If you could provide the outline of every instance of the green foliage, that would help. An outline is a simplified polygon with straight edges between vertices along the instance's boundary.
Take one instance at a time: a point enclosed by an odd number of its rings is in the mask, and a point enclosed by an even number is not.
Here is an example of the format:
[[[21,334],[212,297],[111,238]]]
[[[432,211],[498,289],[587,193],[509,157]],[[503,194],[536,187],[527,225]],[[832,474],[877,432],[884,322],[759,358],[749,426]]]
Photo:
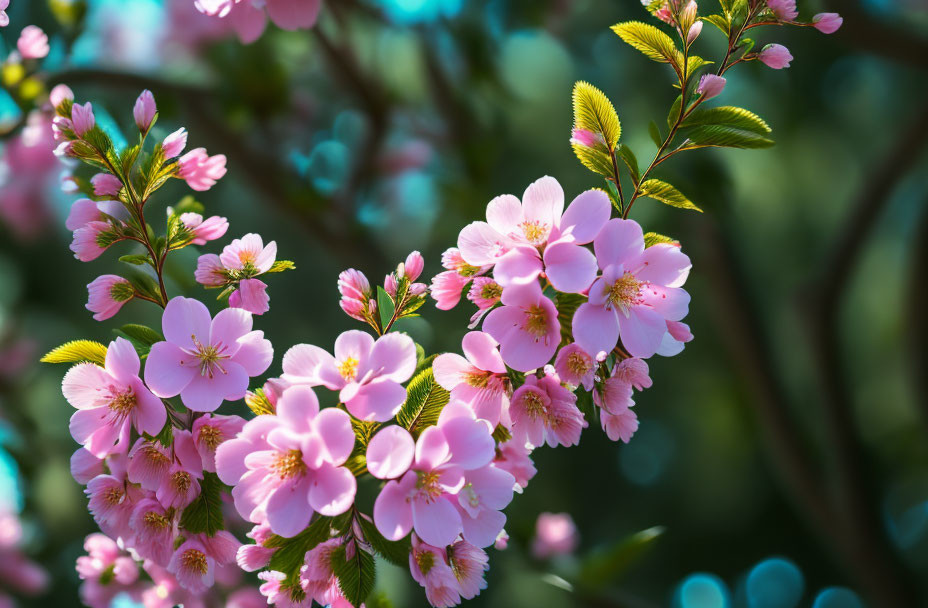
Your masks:
[[[359,524],[364,535],[365,540],[371,547],[373,551],[391,563],[402,568],[409,568],[408,558],[411,551],[411,542],[408,536],[399,541],[392,541],[388,540],[379,532],[374,524],[366,518],[360,516],[355,519]]]
[[[667,121],[668,127],[672,129],[677,122],[680,118],[682,109],[682,94],[675,99],[672,105],[667,117]]]
[[[596,552],[584,559],[580,569],[580,582],[588,588],[598,589],[614,583],[627,573],[628,569],[644,556],[646,552],[653,547],[654,543],[664,532],[665,528],[657,526],[639,532],[628,537],[611,546]]]
[[[711,108],[697,108],[682,122],[682,127],[710,126],[715,125],[730,127],[762,135],[767,135],[772,131],[768,124],[757,115],[743,108],[732,106],[724,106]]]
[[[727,38],[730,34],[730,21],[726,15],[709,15],[707,16],[701,17],[702,20],[710,23],[719,29]]]
[[[377,303],[381,324],[381,328],[386,329],[393,318],[395,307],[393,300],[383,287],[379,286],[377,288]]]
[[[585,167],[597,174],[608,177],[612,176],[614,172],[611,158],[603,151],[595,148],[591,148],[577,143],[572,143],[572,148],[576,156]]]
[[[693,203],[673,186],[660,180],[654,179],[649,179],[641,184],[640,189],[640,196],[647,197],[677,208],[686,209],[702,212],[702,210]]]
[[[693,128],[687,132],[688,141],[683,149],[691,149],[707,147],[725,147],[745,149],[759,149],[774,146],[774,141],[757,133],[738,128],[721,125],[706,125]]]
[[[223,484],[215,473],[204,472],[204,477],[200,482],[201,493],[192,503],[185,508],[181,517],[180,525],[191,533],[204,533],[211,536],[224,529],[221,494]]]
[[[129,255],[124,255],[118,258],[118,261],[128,264],[132,265],[137,266],[143,265],[149,263],[150,259],[147,254],[127,254]]]
[[[416,436],[429,426],[436,425],[442,408],[450,401],[450,393],[435,381],[432,368],[430,367],[415,375],[407,386],[407,398],[396,417],[399,424]]]
[[[141,149],[139,145],[128,147],[121,151],[118,158],[119,162],[119,166],[123,175],[129,175],[132,168],[138,158]]]
[[[140,356],[147,355],[153,345],[158,342],[165,340],[160,332],[146,326],[137,324],[126,324],[113,332],[127,339],[133,344]]]
[[[667,236],[654,232],[649,232],[644,234],[645,247],[647,248],[657,244],[670,244],[678,246],[680,245],[679,241]]]
[[[64,363],[87,362],[94,363],[98,365],[104,365],[107,351],[107,347],[97,342],[89,340],[74,340],[66,343],[52,350],[42,357],[40,361],[46,363]]]
[[[672,39],[666,34],[655,26],[637,21],[631,21],[614,25],[611,29],[628,44],[641,52],[654,61],[676,65],[679,52]]]
[[[169,179],[176,174],[177,166],[174,158],[170,162],[165,158],[162,145],[159,143],[155,147],[147,162],[143,167],[141,173],[141,183],[142,201],[146,200]]]
[[[658,126],[654,121],[649,121],[649,135],[656,147],[660,149],[663,144],[663,139]]]
[[[296,267],[295,262],[288,260],[277,260],[266,273],[277,273],[295,269]]]
[[[355,544],[352,555],[348,557],[346,545],[342,545],[332,553],[331,560],[332,569],[338,581],[339,588],[347,600],[354,606],[359,606],[363,603],[373,590],[376,579],[376,566],[373,556]]]
[[[574,128],[584,129],[602,135],[609,150],[614,149],[621,135],[621,125],[613,104],[603,92],[594,86],[584,81],[579,81],[574,85],[573,94]]]
[[[290,539],[275,534],[264,543],[265,547],[277,549],[271,558],[269,565],[270,569],[282,572],[286,577],[282,584],[288,587],[298,586],[300,568],[304,561],[305,553],[331,537],[333,528],[340,529],[337,521],[332,518],[317,515],[315,520],[304,530]]]
[[[640,172],[638,160],[632,150],[626,144],[619,144],[616,149],[616,153],[618,156],[625,164],[629,171],[633,181],[636,185],[640,180]]]
[[[562,293],[558,292],[555,299],[555,302],[558,313],[558,320],[560,324],[561,340],[561,345],[563,346],[573,342],[572,331],[572,320],[577,308],[586,301],[587,298],[579,294]]]

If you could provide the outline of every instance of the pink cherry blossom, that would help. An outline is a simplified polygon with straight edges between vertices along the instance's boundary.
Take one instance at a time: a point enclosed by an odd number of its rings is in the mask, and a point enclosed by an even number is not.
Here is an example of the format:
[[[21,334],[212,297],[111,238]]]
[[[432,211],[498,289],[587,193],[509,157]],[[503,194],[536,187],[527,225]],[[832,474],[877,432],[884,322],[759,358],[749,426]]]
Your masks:
[[[83,582],[80,591],[82,601],[94,608],[106,608],[115,596],[137,581],[139,576],[138,567],[132,558],[122,552],[116,542],[102,534],[91,534],[85,539],[84,549],[88,554],[77,558],[76,569]]]
[[[459,584],[461,596],[465,599],[474,599],[487,585],[484,575],[489,569],[489,558],[484,550],[464,540],[458,540],[448,548],[448,555],[452,570]]]
[[[330,408],[320,411],[317,398],[310,387],[296,386],[286,390],[278,402],[276,416],[260,416],[248,422],[238,437],[220,445],[216,454],[217,473],[223,482],[235,486],[232,493],[238,513],[253,523],[267,522],[274,533],[289,537],[294,536],[307,526],[314,511],[327,516],[340,515],[351,506],[355,498],[356,482],[350,471],[342,466],[354,447],[354,436],[349,415],[341,410]]]
[[[412,251],[407,257],[402,267],[402,272],[398,272],[398,275],[407,278],[410,282],[414,282],[422,273],[424,268],[424,259],[419,251]]]
[[[370,283],[363,273],[354,269],[349,269],[340,273],[338,279],[338,290],[341,295],[340,306],[344,312],[353,318],[362,322],[366,320],[365,314],[372,314],[369,305],[372,293]]]
[[[772,69],[781,69],[788,68],[793,57],[786,47],[778,44],[767,44],[761,51],[756,58]]]
[[[245,271],[253,276],[265,273],[272,267],[276,259],[277,249],[276,241],[272,241],[265,246],[260,235],[249,232],[240,239],[236,239],[224,248],[219,257],[221,262],[226,269],[232,270]]]
[[[366,461],[369,472],[378,479],[395,479],[401,477],[409,468],[414,460],[415,448],[415,442],[407,430],[399,426],[392,425],[378,431],[369,442],[366,453]]]
[[[83,105],[75,103],[72,107],[71,114],[71,121],[74,134],[79,138],[83,137],[87,132],[94,128],[95,124],[95,118],[91,102],[87,102]]]
[[[198,257],[197,267],[194,275],[197,282],[205,286],[219,287],[225,285],[230,279],[228,271],[223,265],[218,255],[214,254],[205,254]]]
[[[499,302],[502,294],[502,286],[493,279],[488,277],[477,277],[473,279],[472,286],[467,295],[467,299],[474,303],[480,310],[489,309]]]
[[[205,148],[196,148],[178,159],[177,176],[181,179],[185,180],[190,188],[196,191],[206,191],[212,188],[220,178],[226,174],[226,156],[222,155],[209,156]]]
[[[837,31],[843,23],[843,18],[837,13],[822,13],[815,15],[813,19],[814,27],[821,32],[827,34],[831,34]]]
[[[143,134],[148,132],[157,112],[157,106],[153,94],[147,89],[140,94],[135,103],[133,110],[133,114],[136,125]]]
[[[462,402],[471,407],[477,417],[487,420],[493,428],[499,423],[504,410],[508,405],[508,382],[505,365],[499,351],[497,342],[487,333],[474,331],[467,333],[462,341],[462,348],[466,358],[456,354],[441,354],[433,361],[433,370],[436,382],[451,393],[451,399]]]
[[[133,532],[133,549],[144,558],[153,560],[161,564],[167,564],[172,554],[173,541],[175,537],[175,522],[171,514],[156,500],[148,498],[141,500],[136,504],[129,521],[129,525]]]
[[[583,386],[588,391],[592,390],[597,363],[594,358],[576,343],[572,343],[560,349],[555,360],[555,370],[562,381],[573,387]]]
[[[406,397],[406,389],[400,384],[411,378],[416,366],[415,344],[409,336],[397,333],[389,333],[376,340],[364,331],[352,330],[341,334],[335,343],[334,356],[316,346],[302,344],[294,346],[283,357],[283,379],[294,384],[321,385],[331,390],[340,391],[339,398],[353,416],[361,420],[383,422],[395,416]]]
[[[127,484],[124,472],[113,471],[113,475],[103,474],[92,479],[87,485],[85,493],[88,497],[88,508],[95,521],[104,533],[114,537],[131,537],[131,529],[129,525],[132,512],[136,503],[144,497],[141,490],[131,484]]]
[[[779,20],[788,21],[796,20],[798,13],[795,0],[767,0],[767,7],[772,10],[775,15]]]
[[[188,135],[186,129],[182,127],[167,136],[162,143],[162,148],[166,159],[171,159],[176,157],[182,152],[186,145]]]
[[[196,448],[201,458],[203,471],[216,472],[215,459],[216,451],[221,444],[234,438],[244,427],[245,420],[238,416],[225,416],[213,414],[206,414],[195,419],[191,432]]]
[[[495,444],[491,434],[492,430],[485,421],[477,420],[466,406],[450,404],[443,411],[438,425],[426,428],[417,440],[413,465],[400,479],[388,482],[376,500],[374,508],[374,521],[378,530],[389,540],[400,540],[414,528],[417,535],[430,544],[437,546],[445,546],[453,542],[458,535],[466,531],[457,504],[457,495],[465,486],[465,472],[483,469],[492,461],[495,451]],[[453,410],[456,415],[445,415]]]
[[[286,575],[281,572],[273,570],[267,570],[262,572],[258,573],[258,578],[265,582],[259,586],[259,592],[267,598],[267,604],[271,604],[278,608],[312,608],[313,601],[311,597],[306,597],[301,600],[294,600],[289,589],[282,586],[283,581],[286,579]]]
[[[212,320],[206,306],[197,300],[181,297],[176,297],[169,301],[162,316],[162,329],[167,341],[156,343],[150,351],[145,368],[145,381],[155,394],[165,398],[180,395],[184,405],[194,411],[212,412],[225,400],[237,400],[245,397],[250,377],[262,374],[270,365],[273,355],[272,344],[263,337],[263,331],[252,331],[252,315],[243,309],[231,308],[220,311]]]
[[[560,342],[560,325],[554,303],[544,296],[538,283],[534,281],[524,285],[511,285],[503,290],[501,298],[502,306],[491,311],[486,317],[483,324],[483,330],[499,342],[502,357],[507,365],[518,371],[527,372],[545,365],[553,356]]]
[[[430,288],[430,292],[432,296],[436,301],[436,307],[441,310],[449,310],[456,306],[460,300],[462,291],[470,280],[469,278],[460,274],[456,271],[445,271],[433,277]]]
[[[540,560],[559,555],[566,555],[575,551],[579,543],[579,536],[575,524],[568,513],[546,513],[539,514],[536,524],[536,534],[532,546],[532,554]]]
[[[412,550],[409,557],[410,571],[414,580],[424,587],[429,604],[436,608],[449,608],[460,603],[461,588],[453,571],[447,561],[447,557],[444,549],[422,542],[413,534]]]
[[[332,567],[333,554],[343,543],[342,539],[334,538],[318,544],[305,554],[304,563],[300,570],[299,582],[301,587],[308,597],[313,599],[321,606],[330,606],[338,599],[343,597],[339,589]]]
[[[135,296],[135,290],[129,281],[117,275],[101,275],[88,285],[88,301],[85,307],[90,311],[94,313],[93,318],[98,321],[102,321],[111,318],[121,309],[123,305]]]
[[[512,440],[497,445],[497,455],[494,461],[494,466],[510,473],[514,478],[517,486],[515,490],[520,492],[527,487],[528,483],[536,474],[537,470],[530,456],[531,452],[524,442]]]
[[[621,441],[625,443],[629,442],[633,434],[637,431],[639,423],[636,414],[629,407],[616,413],[604,411],[601,414],[601,424],[609,439],[613,441]]]
[[[103,223],[112,222],[118,226],[123,226],[123,220],[128,219],[128,213],[120,201],[94,201],[85,198],[75,201],[72,205],[65,223],[67,229],[74,231],[87,226],[92,222],[99,222]]]
[[[190,539],[180,545],[173,554],[167,566],[168,571],[172,573],[183,587],[193,593],[202,593],[212,586],[215,580],[216,560],[207,551],[204,545],[198,539]]]
[[[62,383],[62,389],[65,399],[78,410],[71,416],[70,427],[71,433],[75,440],[96,456],[102,458],[111,452],[119,439],[131,427],[140,433],[158,434],[166,422],[166,410],[160,400],[148,390],[139,378],[140,360],[134,348],[128,340],[119,337],[108,346],[104,368],[87,362],[74,366],[65,376]]]
[[[103,254],[109,246],[122,239],[114,230],[112,225],[108,222],[102,221],[92,221],[74,231],[73,238],[70,248],[76,259],[85,262],[93,261]]]
[[[515,483],[515,477],[504,469],[491,465],[465,472],[465,485],[458,494],[457,507],[461,516],[464,538],[470,543],[479,547],[487,547],[493,544],[505,525],[506,517],[501,511],[512,501]]]
[[[0,0],[0,27],[4,27],[8,26],[10,21],[8,16],[6,10],[9,6],[10,0]]]
[[[665,335],[660,348],[657,354],[664,356],[673,356],[680,353],[684,349],[685,343],[692,341],[694,337],[689,328],[689,326],[682,322],[668,321],[667,326],[668,331]]]
[[[525,441],[538,448],[546,442],[551,447],[577,445],[583,428],[587,427],[587,422],[576,406],[576,395],[561,386],[560,380],[556,375],[548,374],[540,379],[534,376],[528,376],[524,385],[518,388],[511,398],[510,410],[513,437],[521,441]]]
[[[259,279],[244,279],[239,282],[238,287],[229,297],[229,306],[233,308],[240,308],[256,315],[261,315],[268,312],[270,296],[267,293],[267,285]]]
[[[109,173],[97,173],[91,180],[95,196],[102,196],[117,197],[122,187],[122,182],[115,176]]]
[[[200,485],[199,481],[203,479],[203,471],[202,462],[190,432],[185,430],[174,430],[173,435],[174,460],[167,472],[162,478],[156,492],[157,499],[163,506],[182,509],[189,505],[200,494]]]
[[[676,245],[658,244],[645,249],[641,227],[635,221],[614,219],[607,224],[594,243],[598,263],[603,272],[589,289],[589,300],[578,308],[573,319],[573,334],[576,342],[588,353],[612,352],[620,336],[624,347],[632,356],[646,358],[657,352],[667,331],[667,321],[679,321],[687,314],[690,297],[681,287],[687,278],[691,265],[689,259]]]
[[[716,97],[722,93],[726,85],[726,78],[712,74],[706,74],[701,77],[695,93],[703,95],[703,100],[707,100]]]
[[[652,386],[652,381],[649,375],[649,368],[645,360],[637,358],[630,358],[622,361],[616,365],[613,371],[613,375],[621,381],[629,384],[639,391]]]
[[[267,524],[260,524],[255,527],[245,535],[254,540],[256,544],[252,544],[242,545],[239,549],[236,556],[236,561],[239,567],[247,572],[253,572],[266,567],[277,548],[264,547],[263,543],[270,538],[273,534],[270,528]]]
[[[41,59],[48,55],[50,49],[49,44],[48,37],[42,29],[34,25],[29,25],[23,29],[17,42],[17,48],[23,59]]]
[[[197,213],[188,212],[181,214],[180,220],[188,230],[193,233],[193,239],[189,244],[200,246],[204,245],[209,241],[218,239],[224,235],[228,229],[229,225],[226,217],[214,216],[204,219],[202,215]]]

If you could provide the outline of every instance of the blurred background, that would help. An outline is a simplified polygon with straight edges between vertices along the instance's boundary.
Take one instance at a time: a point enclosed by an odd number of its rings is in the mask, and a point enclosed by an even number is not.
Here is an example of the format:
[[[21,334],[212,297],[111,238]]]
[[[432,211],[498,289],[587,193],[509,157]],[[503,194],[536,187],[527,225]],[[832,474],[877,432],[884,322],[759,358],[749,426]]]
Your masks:
[[[568,606],[815,608],[928,605],[928,292],[922,275],[928,268],[928,8],[923,0],[800,0],[803,18],[828,8],[845,14],[845,27],[832,37],[798,27],[755,30],[758,43],[782,42],[796,58],[788,71],[750,64],[733,68],[721,103],[745,106],[770,122],[778,146],[761,151],[698,151],[666,163],[658,171],[707,211],[701,215],[642,201],[632,216],[647,228],[679,239],[692,259],[690,323],[696,338],[679,357],[651,361],[652,387],[636,400],[641,427],[629,445],[611,443],[597,427],[586,430],[580,448],[536,451],[538,474],[508,509],[510,544],[505,552],[491,550],[490,586],[470,605],[507,607]],[[2,70],[0,206],[0,503],[22,523],[17,549],[46,569],[51,583],[31,597],[11,591],[20,606],[78,606],[75,564],[85,535],[95,530],[83,494],[69,474],[71,408],[60,395],[62,368],[37,364],[40,354],[70,338],[109,340],[121,322],[159,323],[155,306],[133,301],[111,322],[95,323],[84,308],[87,283],[103,272],[117,271],[118,252],[90,266],[73,259],[63,221],[75,196],[60,191],[65,166],[44,149],[26,149],[22,131],[31,102],[56,83],[68,83],[117,142],[133,129],[131,103],[144,87],[154,92],[161,112],[156,137],[186,125],[191,145],[228,156],[229,174],[197,200],[232,224],[228,235],[206,251],[252,230],[278,242],[280,258],[294,260],[298,271],[271,277],[271,312],[256,322],[278,348],[273,375],[286,348],[299,341],[327,346],[354,323],[337,308],[336,273],[352,265],[376,281],[415,248],[425,253],[429,277],[440,270],[440,254],[497,193],[519,194],[540,175],[555,175],[571,197],[603,182],[580,165],[570,149],[571,87],[577,79],[589,80],[613,99],[623,124],[623,139],[644,163],[655,153],[647,122],[662,122],[675,95],[669,71],[624,45],[608,28],[617,21],[649,18],[637,0],[324,0],[318,25],[290,33],[271,24],[258,40],[244,45],[228,23],[198,14],[189,0],[11,0],[0,55],[7,58],[22,27],[35,23],[49,34],[51,50],[35,76],[22,80],[8,59]],[[581,543],[574,554],[539,562],[529,552],[538,514],[568,512],[577,523]],[[405,329],[431,352],[458,349],[471,310],[442,313],[429,304]],[[405,572],[381,564],[377,585],[396,606],[425,606],[423,593]],[[190,248],[169,267],[169,293],[213,299],[191,279],[197,253]],[[699,55],[717,60],[725,49],[719,32],[708,26],[696,44]],[[14,551],[0,550],[0,578],[12,567]],[[185,192],[177,185],[158,199],[171,204]],[[701,12],[717,11],[715,0],[701,0]]]

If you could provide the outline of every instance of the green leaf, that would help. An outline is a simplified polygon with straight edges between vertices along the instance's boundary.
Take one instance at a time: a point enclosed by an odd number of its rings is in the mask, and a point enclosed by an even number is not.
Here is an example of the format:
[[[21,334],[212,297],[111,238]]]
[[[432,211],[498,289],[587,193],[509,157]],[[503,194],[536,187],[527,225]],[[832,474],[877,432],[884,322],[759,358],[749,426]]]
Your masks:
[[[381,286],[377,286],[377,304],[381,322],[381,328],[386,329],[393,317],[395,310],[395,306],[393,301],[389,294]]]
[[[614,172],[612,162],[610,156],[605,152],[596,148],[591,148],[578,143],[572,143],[571,145],[574,152],[577,157],[585,167],[597,174],[607,177],[612,177]]]
[[[622,204],[616,184],[611,179],[605,180],[606,188],[606,192],[616,210],[620,212],[624,211],[622,208]]]
[[[295,269],[296,267],[294,261],[284,260],[277,260],[266,273],[277,273]]]
[[[173,443],[173,426],[169,418],[160,432],[156,436],[152,437],[153,440],[158,442],[165,447],[171,447]]]
[[[649,179],[641,184],[640,189],[640,196],[651,198],[663,203],[674,207],[702,212],[702,210],[695,205],[673,186],[660,180],[654,179]]]
[[[713,62],[704,59],[698,56],[690,55],[687,61],[687,74],[688,78],[692,77],[696,72],[699,69],[704,66],[712,64]],[[682,63],[682,57],[681,60]]]
[[[203,214],[205,210],[204,205],[196,200],[192,195],[188,195],[183,198],[174,206],[173,211],[176,215],[181,215],[188,212],[192,213]]]
[[[134,146],[128,147],[121,152],[119,156],[119,162],[123,175],[128,176],[140,153],[140,148],[139,144]]]
[[[622,159],[629,171],[633,180],[636,185],[640,180],[640,173],[638,161],[631,148],[624,144],[619,144],[616,149],[617,156]]]
[[[441,411],[450,399],[450,393],[435,381],[432,368],[429,367],[413,377],[407,387],[407,398],[396,417],[399,424],[416,436],[423,430],[428,427],[436,424]]]
[[[560,323],[561,341],[561,345],[565,345],[573,342],[572,329],[572,321],[574,314],[579,306],[585,302],[587,298],[579,294],[562,293],[558,292],[555,299],[556,307],[558,311],[558,320]]]
[[[339,589],[348,601],[354,606],[359,606],[363,603],[373,590],[376,578],[376,568],[373,556],[356,545],[354,549],[354,553],[349,559],[346,555],[346,546],[343,545],[333,552],[331,559],[332,570],[338,580]]]
[[[189,532],[194,534],[204,533],[211,537],[217,532],[224,529],[221,494],[223,484],[215,473],[204,472],[204,477],[200,482],[200,495],[189,505],[185,508],[179,524]]]
[[[104,365],[107,351],[107,347],[97,342],[88,340],[78,340],[68,342],[54,349],[42,357],[40,361],[46,363],[64,363],[87,362]]]
[[[246,404],[255,415],[273,415],[275,412],[275,408],[268,398],[265,396],[263,388],[259,388],[254,391],[246,394],[245,401]]]
[[[304,530],[296,536],[289,538],[273,535],[262,545],[269,548],[277,548],[270,561],[269,568],[283,573],[287,576],[283,583],[287,587],[298,586],[300,570],[304,562],[305,554],[322,542],[329,539],[332,535],[333,521],[332,517],[317,516],[315,520]]]
[[[634,534],[605,549],[596,552],[583,560],[580,569],[580,582],[588,588],[598,589],[614,583],[622,577],[646,552],[652,548],[656,541],[665,531],[664,527],[656,526]]]
[[[150,257],[146,254],[131,254],[127,255],[124,255],[118,258],[118,261],[132,265],[138,266],[143,265],[149,263]]]
[[[149,346],[149,347],[158,342],[166,340],[161,333],[144,325],[136,324],[128,324],[121,327],[120,331],[129,337],[132,341]]]
[[[657,244],[669,244],[677,246],[681,245],[678,241],[667,236],[654,232],[649,232],[644,234],[645,247],[647,248]]]
[[[410,538],[408,536],[399,541],[391,541],[386,539],[377,529],[373,523],[362,516],[355,518],[360,525],[366,541],[376,553],[391,563],[402,568],[409,568],[409,554],[411,550]]]
[[[683,149],[692,149],[704,147],[727,147],[745,149],[759,149],[774,146],[773,140],[756,133],[742,129],[720,125],[707,125],[694,128],[687,132],[688,142]]]
[[[671,38],[655,26],[637,21],[631,21],[614,25],[611,29],[627,43],[644,54],[651,59],[659,62],[676,64],[679,51]]]
[[[602,91],[585,81],[579,81],[574,85],[573,94],[574,128],[587,130],[602,135],[609,150],[613,150],[621,136],[621,125],[613,104]]]
[[[718,28],[727,38],[730,34],[730,20],[724,15],[709,15],[707,16],[701,17],[702,20],[710,23]]]
[[[732,106],[723,106],[711,108],[699,108],[693,111],[682,123],[682,127],[708,126],[715,125],[727,126],[762,135],[770,134],[772,130],[764,120],[752,112],[743,108]]]
[[[719,4],[726,15],[730,15],[733,6],[734,0],[719,0]]]
[[[729,37],[730,41],[737,33],[740,33],[742,28],[744,25],[749,13],[748,0],[733,0],[729,14],[731,19],[731,31]]]
[[[680,113],[682,108],[682,95],[679,95],[674,101],[668,114],[667,121],[668,127],[672,129],[677,122],[680,117]]]
[[[658,126],[654,121],[650,121],[649,126],[649,134],[656,147],[660,149],[663,144],[663,140]]]

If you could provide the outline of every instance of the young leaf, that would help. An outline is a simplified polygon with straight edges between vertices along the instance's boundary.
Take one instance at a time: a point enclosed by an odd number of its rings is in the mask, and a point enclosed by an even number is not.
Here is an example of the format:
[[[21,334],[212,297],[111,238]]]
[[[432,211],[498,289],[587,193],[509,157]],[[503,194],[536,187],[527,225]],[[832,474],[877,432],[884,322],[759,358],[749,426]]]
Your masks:
[[[649,126],[649,134],[656,147],[659,149],[663,144],[662,137],[658,126],[654,121],[650,121]]]
[[[708,16],[701,17],[702,20],[710,23],[715,26],[725,34],[726,38],[730,35],[730,21],[725,15],[710,15]]]
[[[577,294],[559,293],[556,296],[556,307],[558,311],[558,319],[561,329],[561,345],[565,345],[573,342],[572,331],[572,320],[577,308],[587,300],[584,296]]]
[[[211,537],[217,532],[224,529],[222,507],[221,492],[223,485],[215,473],[204,472],[204,477],[200,482],[201,491],[199,496],[189,505],[185,508],[181,517],[180,525],[192,534],[204,533]]]
[[[436,424],[441,411],[450,399],[450,393],[435,381],[432,369],[430,366],[412,378],[407,387],[407,398],[396,417],[399,424],[416,436],[427,427]]]
[[[657,244],[669,244],[677,246],[680,245],[679,241],[655,232],[649,232],[644,234],[645,247],[647,248]]]
[[[649,179],[641,184],[640,189],[640,196],[651,198],[663,203],[674,207],[702,212],[702,210],[695,205],[673,186],[665,182],[655,179]]]
[[[164,341],[163,335],[157,331],[144,325],[136,324],[128,324],[121,327],[119,331],[128,336],[130,340],[149,346],[151,346],[158,342]]]
[[[599,550],[582,561],[580,580],[586,587],[599,588],[616,581],[653,546],[655,542],[664,532],[666,528],[655,526],[632,535],[616,543],[612,546]]]
[[[751,131],[722,125],[706,125],[696,127],[687,132],[687,137],[690,142],[686,144],[685,149],[692,149],[704,147],[726,147],[746,149],[757,149],[770,147],[774,145],[773,140]]]
[[[352,557],[348,558],[346,554],[346,548],[343,544],[331,555],[331,564],[333,572],[338,580],[339,589],[348,601],[354,606],[359,606],[363,603],[373,590],[376,578],[376,568],[373,556],[355,545]]]
[[[607,177],[611,177],[614,171],[610,157],[604,151],[577,143],[572,143],[572,149],[577,157],[585,167],[597,174]]]
[[[680,95],[674,101],[668,114],[667,121],[668,127],[672,129],[679,119],[682,108],[682,95]]]
[[[718,125],[732,127],[766,136],[772,131],[768,124],[757,115],[743,108],[732,106],[722,106],[713,108],[699,108],[693,111],[682,123],[682,127],[688,127]]]
[[[87,362],[104,365],[107,351],[107,347],[97,342],[88,340],[76,340],[64,344],[54,349],[42,357],[40,361],[46,363],[64,363]]]
[[[118,258],[118,261],[132,265],[138,266],[148,263],[150,258],[147,254],[130,254],[128,255],[124,255]]]
[[[399,541],[390,541],[383,537],[372,522],[362,517],[357,517],[356,520],[360,525],[366,541],[376,553],[391,563],[402,568],[408,568],[409,564],[409,554],[411,550],[411,544],[408,536]]]
[[[377,304],[380,316],[381,324],[381,329],[386,329],[393,317],[395,310],[394,302],[387,292],[381,286],[377,286]]]
[[[584,81],[579,81],[574,85],[573,94],[574,129],[583,129],[602,135],[609,150],[613,150],[621,136],[621,125],[615,109],[612,103],[604,93],[592,85]]]
[[[666,34],[655,26],[635,21],[615,24],[611,29],[627,43],[653,60],[664,63],[672,63],[677,68],[677,59],[679,52],[672,39]]]
[[[629,170],[633,181],[636,185],[640,180],[640,171],[638,161],[631,148],[624,144],[619,144],[616,149],[616,153],[623,161]]]
[[[296,267],[294,261],[284,260],[278,260],[266,271],[269,273],[277,273],[295,269]]]

